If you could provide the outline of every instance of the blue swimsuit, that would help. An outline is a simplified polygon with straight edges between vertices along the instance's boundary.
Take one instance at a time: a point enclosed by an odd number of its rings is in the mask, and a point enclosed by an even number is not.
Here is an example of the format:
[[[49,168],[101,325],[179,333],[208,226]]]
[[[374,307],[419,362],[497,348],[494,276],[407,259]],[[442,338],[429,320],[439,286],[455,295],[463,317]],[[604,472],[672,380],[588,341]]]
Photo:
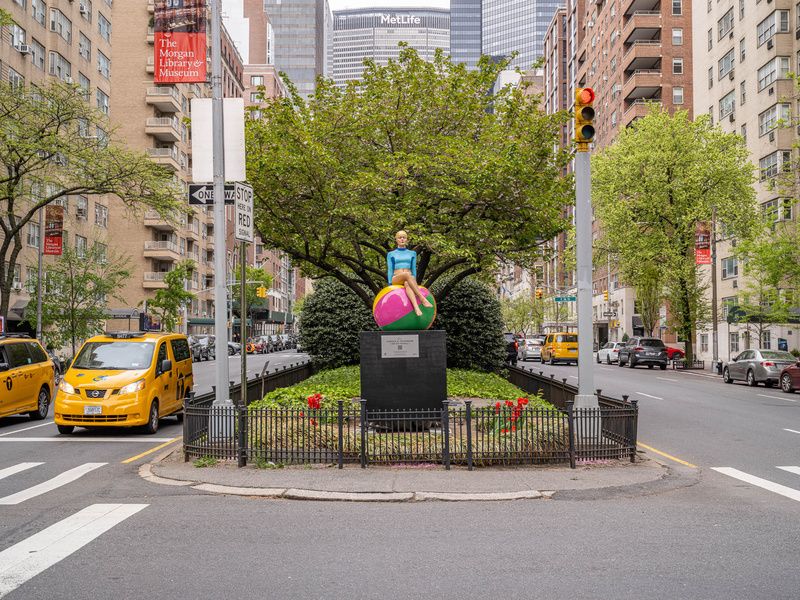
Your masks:
[[[398,248],[387,254],[387,259],[388,281],[391,285],[395,269],[409,269],[415,279],[417,274],[416,269],[416,259],[417,255],[415,251],[404,248]]]

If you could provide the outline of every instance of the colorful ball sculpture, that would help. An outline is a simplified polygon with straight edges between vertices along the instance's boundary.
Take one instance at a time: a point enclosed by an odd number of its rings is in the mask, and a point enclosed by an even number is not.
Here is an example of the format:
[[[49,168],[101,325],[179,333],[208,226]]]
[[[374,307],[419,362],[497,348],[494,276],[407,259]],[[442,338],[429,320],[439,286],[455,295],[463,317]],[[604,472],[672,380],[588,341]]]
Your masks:
[[[382,289],[377,295],[373,304],[373,316],[380,329],[387,331],[416,330],[425,330],[430,328],[436,318],[436,301],[428,289],[420,286],[421,293],[432,303],[432,307],[419,306],[422,312],[422,316],[417,316],[403,286],[391,285]]]

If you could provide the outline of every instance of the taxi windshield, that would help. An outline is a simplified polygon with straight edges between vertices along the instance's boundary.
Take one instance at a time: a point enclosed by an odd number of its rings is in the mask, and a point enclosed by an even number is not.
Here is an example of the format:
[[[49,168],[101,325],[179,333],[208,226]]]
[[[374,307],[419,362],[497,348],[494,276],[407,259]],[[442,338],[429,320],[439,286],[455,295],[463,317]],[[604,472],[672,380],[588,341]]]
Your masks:
[[[140,370],[150,366],[155,344],[148,342],[130,342],[116,341],[112,342],[87,342],[71,366],[77,369],[104,370]]]

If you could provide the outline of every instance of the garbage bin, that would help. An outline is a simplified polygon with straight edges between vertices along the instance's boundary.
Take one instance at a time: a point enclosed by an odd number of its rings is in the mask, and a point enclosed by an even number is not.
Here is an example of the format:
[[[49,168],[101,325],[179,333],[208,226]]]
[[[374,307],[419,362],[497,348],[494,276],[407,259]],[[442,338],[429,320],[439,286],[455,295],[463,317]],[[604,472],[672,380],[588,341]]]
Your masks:
[[[714,366],[714,369],[717,374],[722,374],[722,369],[723,361],[721,360],[717,360]]]

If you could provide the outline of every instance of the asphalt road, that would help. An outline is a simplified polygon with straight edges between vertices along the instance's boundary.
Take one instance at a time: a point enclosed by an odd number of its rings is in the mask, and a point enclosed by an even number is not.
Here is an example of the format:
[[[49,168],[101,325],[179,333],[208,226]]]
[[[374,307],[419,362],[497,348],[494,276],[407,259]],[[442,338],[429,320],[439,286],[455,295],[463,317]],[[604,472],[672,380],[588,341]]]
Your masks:
[[[265,354],[247,354],[247,362],[248,380],[258,376],[262,371],[264,364],[268,362],[268,372],[272,372],[291,365],[308,360],[308,355],[294,350],[283,351]],[[199,394],[210,392],[215,382],[215,376],[216,360],[194,363],[195,392]],[[239,384],[241,377],[241,355],[227,357],[229,365],[229,380]]]
[[[180,435],[180,426],[171,418],[162,420],[160,432],[152,437],[116,430],[97,432],[79,430],[65,442],[50,420],[43,423],[22,418],[0,419],[0,597],[18,600],[59,598],[126,599],[153,598],[475,598],[754,599],[796,599],[799,587],[800,475],[775,467],[800,465],[797,443],[800,429],[799,394],[782,400],[780,391],[724,385],[716,379],[681,373],[601,367],[597,372],[597,386],[609,393],[635,393],[641,401],[640,439],[649,446],[698,467],[686,467],[667,458],[685,478],[686,486],[647,495],[636,490],[578,498],[490,503],[349,504],[267,500],[212,495],[189,489],[152,484],[139,478],[136,470],[159,447]],[[733,467],[797,491],[796,499],[715,471],[710,467]],[[544,366],[544,370],[572,379],[577,368]],[[198,381],[213,374],[212,363],[197,365]]]

